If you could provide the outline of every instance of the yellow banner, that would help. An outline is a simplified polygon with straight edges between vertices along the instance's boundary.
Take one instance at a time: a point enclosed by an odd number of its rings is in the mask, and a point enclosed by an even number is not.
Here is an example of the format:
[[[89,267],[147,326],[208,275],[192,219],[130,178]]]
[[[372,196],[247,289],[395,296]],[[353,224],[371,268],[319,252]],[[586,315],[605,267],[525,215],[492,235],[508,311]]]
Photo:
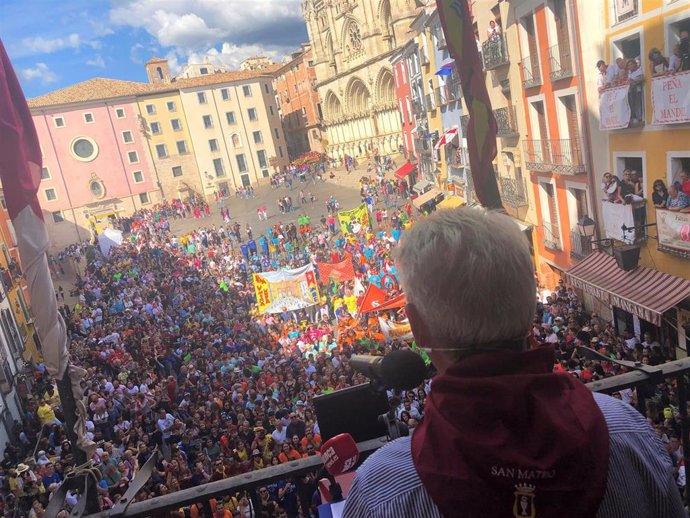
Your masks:
[[[320,297],[313,265],[307,265],[300,268],[288,270],[272,271],[253,274],[258,311],[262,313],[279,313],[283,311],[292,311],[305,308],[319,303]]]
[[[369,227],[369,216],[366,204],[362,204],[354,209],[338,212],[338,219],[343,233],[350,233],[353,231],[358,232],[357,226],[364,227]]]

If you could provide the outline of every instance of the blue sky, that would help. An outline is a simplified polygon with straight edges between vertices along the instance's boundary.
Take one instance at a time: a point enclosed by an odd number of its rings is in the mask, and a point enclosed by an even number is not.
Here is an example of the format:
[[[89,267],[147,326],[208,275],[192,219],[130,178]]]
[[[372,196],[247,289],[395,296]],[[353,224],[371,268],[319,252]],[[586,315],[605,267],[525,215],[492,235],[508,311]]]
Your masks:
[[[205,60],[234,69],[246,56],[266,55],[277,61],[308,39],[299,0],[8,0],[3,0],[0,18],[0,34],[28,99],[94,77],[102,77],[139,81],[146,81],[143,64],[152,56],[167,57],[174,74],[185,62],[199,63]]]

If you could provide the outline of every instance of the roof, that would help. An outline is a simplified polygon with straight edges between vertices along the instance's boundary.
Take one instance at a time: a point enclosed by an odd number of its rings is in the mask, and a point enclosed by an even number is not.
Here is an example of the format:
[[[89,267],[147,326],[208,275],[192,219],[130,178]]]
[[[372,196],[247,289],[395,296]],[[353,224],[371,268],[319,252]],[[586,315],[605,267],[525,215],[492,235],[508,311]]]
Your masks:
[[[187,88],[192,88],[244,80],[265,76],[270,77],[281,65],[269,65],[259,70],[232,71],[206,75],[198,77],[178,79],[172,82],[150,83],[137,82],[103,78],[95,78],[28,100],[29,108],[35,108],[110,99],[121,97],[147,95]]]
[[[151,64],[158,63],[167,62],[167,59],[156,57],[154,57],[145,63],[148,64],[146,65]]]
[[[122,97],[131,96],[146,92],[156,85],[151,84],[103,78],[94,78],[49,93],[29,100],[28,104],[30,108],[101,100]]]
[[[434,187],[428,191],[414,199],[413,200],[413,204],[416,208],[420,209],[426,203],[436,199],[438,197],[444,195],[443,191],[439,190],[440,189]]]
[[[400,180],[405,180],[411,172],[415,170],[416,165],[408,161],[395,171],[394,176]]]
[[[566,277],[570,284],[591,294],[603,301],[633,314],[657,326],[661,324],[662,314],[686,298],[690,297],[690,281],[682,278],[652,269],[640,266],[628,272],[619,268],[615,257],[599,252],[594,252],[566,272]]]

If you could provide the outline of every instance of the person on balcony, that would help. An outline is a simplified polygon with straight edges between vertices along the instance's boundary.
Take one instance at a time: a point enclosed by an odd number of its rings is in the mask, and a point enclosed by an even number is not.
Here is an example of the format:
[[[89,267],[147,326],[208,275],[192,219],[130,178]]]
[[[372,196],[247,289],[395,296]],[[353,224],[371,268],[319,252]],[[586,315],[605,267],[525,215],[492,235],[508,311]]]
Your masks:
[[[638,84],[644,81],[644,74],[642,68],[636,59],[628,59],[625,68],[625,77],[627,81],[630,85]]]
[[[488,39],[494,41],[499,39],[502,33],[501,27],[492,19],[489,23],[489,27],[487,30],[487,35]]]
[[[678,182],[680,185],[680,190],[688,196],[690,197],[690,171],[684,167],[679,174],[679,178]]]
[[[650,70],[652,77],[661,76],[667,74],[669,70],[669,61],[666,57],[662,55],[661,51],[657,48],[652,48],[648,55]]]
[[[665,183],[661,180],[657,180],[653,183],[653,187],[652,200],[655,208],[660,208],[665,209],[669,195]]]
[[[671,184],[668,189],[669,196],[667,200],[667,209],[675,212],[690,213],[690,198],[684,192],[680,191],[678,184]]]
[[[680,46],[681,45],[677,44],[673,47],[673,51],[669,59],[668,73],[675,73],[681,71],[682,64],[680,54]]]
[[[599,60],[596,65],[596,67],[599,71],[599,75],[597,79],[597,88],[600,93],[604,90],[612,85],[616,81],[617,73],[618,73],[617,66],[613,65],[607,65],[604,60]]]
[[[686,29],[680,31],[679,54],[681,65],[680,71],[690,71],[690,32]]]

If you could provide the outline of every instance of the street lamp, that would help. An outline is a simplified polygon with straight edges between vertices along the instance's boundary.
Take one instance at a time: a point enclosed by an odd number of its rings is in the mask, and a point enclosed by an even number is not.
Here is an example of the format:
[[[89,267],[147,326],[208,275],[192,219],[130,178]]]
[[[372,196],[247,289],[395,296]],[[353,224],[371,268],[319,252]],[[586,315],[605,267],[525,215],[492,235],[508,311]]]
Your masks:
[[[585,215],[577,223],[578,227],[578,231],[581,236],[587,238],[591,239],[594,235],[596,227],[596,222],[587,215]]]

